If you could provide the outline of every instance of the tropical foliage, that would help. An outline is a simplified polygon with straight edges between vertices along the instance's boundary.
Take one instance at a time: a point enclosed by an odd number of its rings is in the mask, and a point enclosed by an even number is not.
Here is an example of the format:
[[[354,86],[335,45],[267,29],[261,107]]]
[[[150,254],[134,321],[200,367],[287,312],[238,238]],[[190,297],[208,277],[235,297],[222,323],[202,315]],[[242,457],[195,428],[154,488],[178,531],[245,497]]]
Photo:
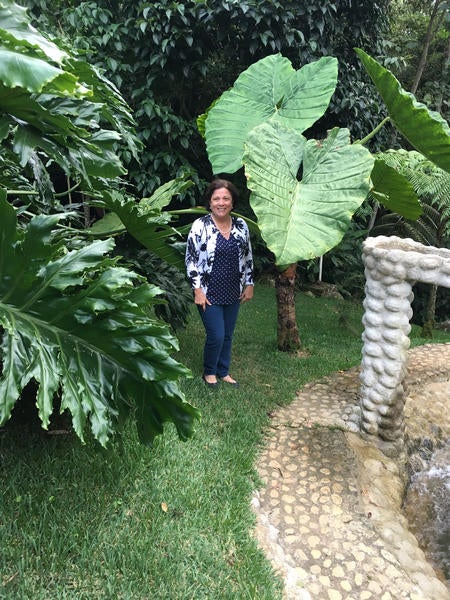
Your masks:
[[[369,190],[369,176],[374,162],[369,153],[362,145],[350,146],[349,131],[335,128],[325,140],[308,140],[301,134],[313,125],[326,111],[337,82],[337,61],[333,58],[323,58],[296,71],[288,59],[279,55],[273,55],[260,60],[240,75],[232,89],[224,93],[213,105],[206,115],[205,128],[206,144],[214,172],[234,172],[244,164],[248,187],[251,191],[250,203],[257,216],[262,236],[275,256],[276,264],[282,267],[298,261],[319,256],[339,242],[349,223],[352,213],[363,201]],[[302,175],[299,182],[300,166]]]
[[[296,71],[288,59],[279,55],[271,55],[254,64],[240,74],[232,88],[223,93],[207,113],[205,124],[205,136],[208,155],[214,173],[235,173],[242,165],[242,157],[246,140],[250,131],[257,126],[268,121],[279,123],[285,127],[295,129],[299,134],[311,127],[326,110],[336,87],[338,71],[336,58],[326,57],[307,65]]]
[[[390,20],[389,34],[390,42],[388,52],[392,58],[390,67],[404,87],[411,90],[419,100],[423,101],[430,107],[439,112],[449,121],[450,115],[450,79],[449,75],[450,63],[450,3],[446,0],[392,0],[390,8]]]
[[[431,245],[437,247],[450,247],[450,173],[444,171],[422,155],[414,151],[385,152],[384,160],[392,165],[408,179],[420,199],[423,209],[422,215],[416,220],[406,219],[394,213],[382,214],[373,230],[373,235],[396,235],[411,238],[425,245]],[[414,312],[414,322],[423,324],[423,335],[431,336],[435,320],[444,320],[450,316],[450,303],[448,299],[448,290],[442,290],[433,285],[418,284],[415,289],[413,308]]]
[[[372,195],[385,205],[408,218],[417,218],[422,211],[413,187],[399,170],[395,170],[380,154],[376,161],[364,147],[370,136],[355,144],[351,144],[349,131],[333,128],[323,140],[308,140],[301,134],[313,125],[325,112],[336,83],[336,60],[323,59],[295,71],[289,61],[279,54],[260,60],[240,75],[233,87],[213,103],[208,112],[199,119],[200,130],[204,133],[209,156],[215,172],[234,172],[243,164],[250,194],[250,203],[257,217],[261,233],[286,281],[291,282],[295,279],[294,263],[322,255],[339,243],[349,226],[352,215],[365,199],[371,187]],[[385,102],[391,120],[402,135],[439,165],[448,168],[450,156],[450,138],[448,124],[439,114],[431,111],[403,90],[394,76],[362,50],[356,49],[357,53]],[[279,317],[285,320],[285,326],[279,323],[279,349],[292,349],[300,346],[292,312],[293,294],[278,296]],[[280,302],[285,304],[286,310],[280,310]]]
[[[24,9],[9,0],[0,0],[0,7],[0,226],[1,230],[0,295],[1,350],[2,370],[0,381],[0,423],[5,423],[26,385],[34,381],[37,388],[37,406],[43,426],[47,428],[55,404],[70,412],[76,432],[83,439],[86,426],[90,427],[95,438],[104,445],[129,414],[135,419],[141,440],[148,443],[163,430],[164,421],[174,421],[180,436],[184,439],[190,435],[198,412],[186,402],[178,386],[179,377],[189,375],[188,370],[170,357],[178,343],[164,323],[155,318],[153,307],[157,304],[160,290],[121,265],[111,254],[114,244],[110,238],[87,243],[75,204],[65,208],[75,189],[81,198],[94,197],[97,202],[133,210],[117,197],[123,185],[118,176],[127,172],[117,152],[121,146],[137,157],[139,146],[129,108],[116,89],[92,67],[69,54],[40,34],[31,26]],[[74,186],[56,195],[53,182],[61,178]]]
[[[286,130],[273,122],[256,127],[248,136],[244,158],[245,169],[251,191],[251,204],[257,216],[262,235],[276,257],[276,262],[281,268],[295,262],[321,256],[338,243],[349,226],[352,214],[364,200],[369,190],[369,177],[373,162],[371,155],[363,146],[350,144],[348,130],[336,128],[330,131],[326,139],[319,141],[306,139],[294,130]],[[302,166],[302,177],[300,182],[296,176]]]
[[[84,55],[87,62],[101,68],[132,106],[138,125],[138,134],[144,146],[140,165],[132,161],[129,167],[129,176],[142,196],[148,196],[162,183],[187,172],[196,183],[212,177],[203,142],[196,129],[195,120],[220,94],[233,85],[239,74],[260,59],[278,52],[290,60],[296,69],[326,56],[336,56],[342,66],[336,92],[331,100],[329,113],[319,125],[320,133],[337,124],[350,128],[354,138],[360,138],[373,128],[380,110],[379,102],[367,93],[366,83],[361,80],[362,69],[353,51],[354,46],[381,50],[381,34],[386,24],[388,0],[331,3],[323,0],[248,0],[239,2],[232,0],[189,0],[182,2],[112,2],[108,0],[75,2],[69,1],[24,0],[44,29],[62,37],[68,45]]]
[[[330,131],[326,139],[307,139],[302,133],[313,125],[326,111],[337,82],[337,61],[333,58],[323,58],[296,71],[288,59],[278,54],[261,59],[240,75],[232,89],[224,93],[200,120],[200,125],[204,125],[207,149],[215,172],[235,172],[243,163],[250,195],[250,204],[258,218],[258,223],[262,236],[273,254],[280,273],[277,278],[278,324],[278,347],[282,350],[298,349],[300,344],[294,306],[294,282],[297,261],[320,256],[339,242],[349,225],[353,213],[364,200],[370,188],[369,178],[374,159],[363,145],[351,145],[349,130],[336,128]]]
[[[450,239],[450,173],[441,169],[421,154],[415,151],[400,150],[395,152],[385,152],[382,159],[402,173],[409,181],[419,197],[424,208],[424,214],[416,220],[405,219],[391,213],[383,217],[378,224],[374,232],[388,235],[387,223],[395,220],[397,228],[402,227],[405,237],[410,237],[423,244],[440,247],[448,246]]]
[[[450,127],[446,120],[436,111],[432,111],[426,106],[415,99],[414,95],[405,91],[391,72],[383,67],[376,61],[359,48],[356,51],[377,89],[382,97],[388,111],[390,120],[409,143],[417,150],[447,172],[450,172]]]
[[[321,255],[338,243],[349,224],[350,217],[369,192],[369,173],[372,177],[373,194],[385,205],[408,218],[417,218],[421,211],[414,189],[405,178],[379,155],[374,165],[362,144],[350,144],[349,134],[335,128],[325,139],[307,141],[301,134],[324,114],[336,84],[337,66],[335,59],[325,58],[295,71],[289,60],[279,55],[273,55],[259,61],[240,75],[231,89],[223,93],[202,119],[208,152],[214,172],[234,172],[244,163],[249,188],[253,192],[250,201],[262,233],[279,266]],[[447,168],[450,164],[450,130],[445,120],[402,89],[395,77],[362,50],[357,49],[357,54],[377,87],[389,112],[389,118],[406,139],[437,164]],[[323,183],[324,192],[321,200],[327,208],[322,212],[314,204],[320,196],[318,173]],[[340,188],[347,203],[339,201]],[[327,241],[325,231],[334,232]],[[355,191],[355,204],[349,191]],[[301,166],[302,182],[297,179]],[[352,178],[347,180],[346,168]]]

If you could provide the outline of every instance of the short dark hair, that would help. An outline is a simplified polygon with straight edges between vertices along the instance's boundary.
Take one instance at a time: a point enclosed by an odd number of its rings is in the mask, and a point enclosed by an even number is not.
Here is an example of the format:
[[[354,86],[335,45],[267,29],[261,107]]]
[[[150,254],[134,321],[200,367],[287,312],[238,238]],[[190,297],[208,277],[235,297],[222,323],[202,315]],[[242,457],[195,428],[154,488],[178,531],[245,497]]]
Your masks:
[[[210,208],[210,201],[214,191],[218,189],[225,188],[231,193],[233,206],[234,209],[236,205],[238,200],[239,194],[237,189],[233,183],[225,179],[217,178],[212,180],[207,189],[205,193],[204,200],[205,207],[208,209]]]

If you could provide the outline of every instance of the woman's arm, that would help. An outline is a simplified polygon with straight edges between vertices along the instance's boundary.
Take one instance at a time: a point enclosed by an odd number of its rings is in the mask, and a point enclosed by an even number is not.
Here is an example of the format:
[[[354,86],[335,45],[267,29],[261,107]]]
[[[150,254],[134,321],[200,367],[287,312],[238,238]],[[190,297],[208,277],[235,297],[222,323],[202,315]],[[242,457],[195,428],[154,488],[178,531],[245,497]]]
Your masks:
[[[187,276],[192,289],[201,288],[201,275],[199,267],[199,263],[200,247],[199,243],[200,237],[200,233],[198,225],[198,219],[192,225],[187,240],[185,258],[185,263]]]
[[[253,295],[254,272],[252,249],[249,230],[247,225],[245,223],[246,231],[246,235],[247,251],[245,265],[245,283],[247,287],[252,287],[251,294],[251,298]]]

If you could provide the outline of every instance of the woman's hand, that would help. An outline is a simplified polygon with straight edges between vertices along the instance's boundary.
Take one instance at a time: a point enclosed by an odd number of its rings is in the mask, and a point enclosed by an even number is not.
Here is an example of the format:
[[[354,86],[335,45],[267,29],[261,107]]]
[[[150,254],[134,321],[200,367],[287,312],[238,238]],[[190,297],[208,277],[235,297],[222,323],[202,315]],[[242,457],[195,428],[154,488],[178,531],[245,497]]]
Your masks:
[[[204,311],[206,310],[206,305],[211,305],[211,304],[206,297],[206,296],[201,288],[195,288],[194,291],[194,301],[196,305],[201,306]]]
[[[254,288],[252,285],[246,286],[240,297],[241,304],[242,303],[247,302],[253,298],[253,294]]]

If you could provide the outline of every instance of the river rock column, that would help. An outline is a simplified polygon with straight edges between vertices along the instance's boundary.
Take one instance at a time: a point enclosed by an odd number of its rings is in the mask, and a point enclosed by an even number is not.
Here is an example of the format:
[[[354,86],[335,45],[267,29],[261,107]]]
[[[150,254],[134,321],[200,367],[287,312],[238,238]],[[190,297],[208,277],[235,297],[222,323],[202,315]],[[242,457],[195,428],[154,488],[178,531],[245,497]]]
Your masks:
[[[363,437],[372,441],[388,456],[398,456],[404,449],[404,430],[403,413],[405,398],[404,382],[407,365],[407,351],[409,347],[410,320],[412,316],[411,303],[413,298],[412,285],[416,280],[450,287],[450,251],[422,245],[409,239],[380,236],[366,239],[363,246],[363,257],[366,281],[364,307],[363,359],[361,365],[360,433]]]

